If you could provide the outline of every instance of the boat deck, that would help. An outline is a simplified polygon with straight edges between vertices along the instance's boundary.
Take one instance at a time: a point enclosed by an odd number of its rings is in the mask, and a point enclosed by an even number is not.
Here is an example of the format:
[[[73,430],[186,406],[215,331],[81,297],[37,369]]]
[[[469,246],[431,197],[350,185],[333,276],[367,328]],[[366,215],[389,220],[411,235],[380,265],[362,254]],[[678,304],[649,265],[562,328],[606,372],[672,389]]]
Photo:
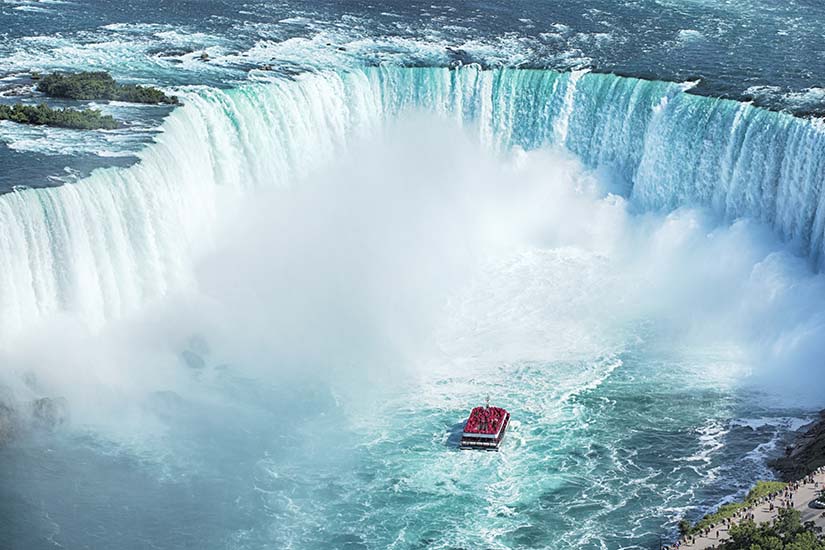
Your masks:
[[[465,424],[459,447],[461,449],[470,449],[498,451],[503,439],[510,420],[510,414],[503,408],[486,406],[474,408]]]

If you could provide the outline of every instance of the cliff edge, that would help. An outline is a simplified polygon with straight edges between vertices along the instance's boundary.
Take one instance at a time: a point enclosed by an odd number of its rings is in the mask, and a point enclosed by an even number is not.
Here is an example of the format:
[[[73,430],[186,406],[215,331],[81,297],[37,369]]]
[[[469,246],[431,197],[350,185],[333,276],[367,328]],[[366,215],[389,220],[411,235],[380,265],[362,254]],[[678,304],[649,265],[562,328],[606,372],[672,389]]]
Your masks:
[[[785,481],[797,481],[821,466],[825,465],[825,410],[823,410],[816,421],[800,429],[799,433],[786,448],[785,456],[770,461],[769,466],[776,471],[780,478]]]

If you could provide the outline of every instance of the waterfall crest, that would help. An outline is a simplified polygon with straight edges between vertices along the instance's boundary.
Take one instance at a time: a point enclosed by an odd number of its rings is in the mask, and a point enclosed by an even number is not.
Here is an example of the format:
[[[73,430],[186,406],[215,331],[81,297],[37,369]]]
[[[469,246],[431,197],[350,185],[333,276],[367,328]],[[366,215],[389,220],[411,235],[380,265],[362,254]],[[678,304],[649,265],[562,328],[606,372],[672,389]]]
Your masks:
[[[263,187],[290,184],[343,149],[352,136],[376,130],[386,118],[414,109],[432,110],[477,132],[481,141],[496,150],[562,145],[581,157],[587,165],[609,169],[627,183],[632,202],[641,209],[668,210],[685,205],[707,206],[727,218],[752,217],[766,223],[820,268],[824,258],[825,212],[822,183],[825,173],[825,137],[818,121],[805,120],[732,101],[688,94],[683,85],[602,74],[513,69],[483,70],[470,65],[461,69],[381,67],[304,75],[294,80],[252,85],[225,91],[199,87],[185,94],[186,105],[166,119],[163,132],[133,167],[99,170],[80,183],[57,188],[20,190],[0,197],[0,341],[7,342],[14,334],[44,318],[63,311],[79,314],[90,326],[100,325],[191,281],[193,264],[201,250],[209,245],[218,212],[225,199]]]

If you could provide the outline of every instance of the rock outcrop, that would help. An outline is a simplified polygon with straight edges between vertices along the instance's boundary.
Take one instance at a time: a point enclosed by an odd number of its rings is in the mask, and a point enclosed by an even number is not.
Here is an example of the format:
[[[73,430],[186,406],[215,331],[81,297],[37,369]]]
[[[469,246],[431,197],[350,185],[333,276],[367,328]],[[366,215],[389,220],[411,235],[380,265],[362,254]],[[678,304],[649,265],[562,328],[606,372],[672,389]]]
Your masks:
[[[69,408],[66,399],[59,397],[53,398],[45,397],[24,403],[19,403],[7,397],[0,404],[0,445],[4,445],[27,430],[54,430],[66,424],[69,418]]]
[[[17,416],[14,409],[7,405],[0,403],[0,445],[2,445],[9,441],[14,435],[17,429]]]
[[[772,461],[768,464],[778,473],[780,478],[785,481],[795,481],[805,476],[817,468],[825,464],[825,409],[816,421],[800,429],[800,432],[786,448],[785,456]]]
[[[33,424],[40,428],[50,429],[54,429],[65,424],[68,419],[68,402],[63,398],[39,398],[30,403],[31,420]]]

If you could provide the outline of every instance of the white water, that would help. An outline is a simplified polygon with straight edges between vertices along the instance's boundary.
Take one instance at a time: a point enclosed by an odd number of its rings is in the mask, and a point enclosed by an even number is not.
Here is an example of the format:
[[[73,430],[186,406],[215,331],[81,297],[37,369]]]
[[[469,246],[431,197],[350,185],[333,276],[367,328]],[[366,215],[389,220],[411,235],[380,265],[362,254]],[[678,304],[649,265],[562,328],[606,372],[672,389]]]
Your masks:
[[[445,69],[356,71],[344,74],[326,73],[226,92],[196,88],[186,95],[187,105],[170,116],[158,141],[143,153],[141,163],[129,169],[100,170],[78,185],[17,192],[0,198],[0,260],[0,336],[9,372],[68,370],[57,377],[70,382],[72,369],[56,366],[60,355],[37,350],[46,334],[70,330],[76,336],[108,330],[108,324],[210,287],[214,299],[237,283],[211,272],[199,275],[197,265],[230,264],[232,273],[244,261],[219,253],[221,238],[231,234],[233,246],[254,242],[247,257],[277,255],[278,248],[252,237],[255,232],[291,234],[324,200],[314,195],[284,211],[273,192],[307,180],[362,139],[379,134],[394,115],[422,108],[469,130],[486,149],[476,156],[500,155],[512,145],[539,146],[559,138],[589,164],[596,162],[611,177],[633,178],[632,205],[693,204],[704,191],[680,183],[661,167],[664,160],[686,143],[665,120],[682,121],[684,112],[673,105],[711,100],[689,98],[668,84],[532,71],[491,73],[470,69],[450,72]],[[780,370],[792,381],[817,370],[811,364],[820,351],[822,280],[776,242],[766,227],[743,220],[715,230],[721,220],[704,211],[678,210],[668,216],[631,218],[626,200],[585,192],[578,175],[587,172],[557,159],[571,179],[552,200],[513,202],[502,221],[493,221],[504,212],[489,213],[481,234],[510,233],[513,220],[529,219],[545,244],[565,258],[567,246],[578,250],[561,264],[575,266],[568,277],[585,277],[592,266],[616,257],[623,276],[589,289],[583,309],[624,320],[655,318],[681,328],[696,346],[710,340],[737,341],[748,365],[772,380]],[[806,157],[799,166],[785,159],[775,211],[766,220],[813,244],[817,233],[805,239],[800,232],[817,213],[810,207],[789,219],[789,209],[819,192],[808,183],[819,171]],[[722,144],[723,167],[750,162],[748,172],[719,173],[720,186],[750,181],[758,189],[761,175],[746,137]],[[299,235],[279,244],[290,252],[280,264],[303,266],[289,279],[302,284],[305,272],[326,273],[336,269],[328,263],[303,265],[306,246]],[[414,303],[432,294],[411,318],[438,316],[436,301],[449,295],[448,289],[430,292],[445,273],[420,282]],[[253,262],[252,274],[266,283],[252,287],[272,296],[263,302],[273,307],[289,293],[279,270],[257,273]],[[272,322],[287,328],[287,320],[240,316],[237,321],[255,335],[257,324],[265,331],[256,342],[235,343],[237,353],[263,343]],[[747,202],[736,206],[738,193],[728,188],[720,215],[744,213],[764,199],[746,191]],[[514,336],[490,347],[531,349],[516,336],[524,312],[519,313],[502,333]],[[237,233],[236,222],[257,216],[283,221],[276,227]],[[362,153],[359,162],[391,174],[378,149]],[[337,310],[318,305],[316,324],[356,307],[348,301]],[[433,328],[425,322],[406,335],[406,346],[415,347]],[[463,256],[435,241],[424,241],[448,264]],[[364,201],[397,199],[394,191],[376,187],[362,195]],[[581,335],[565,345],[579,346],[587,333],[612,331],[600,323],[580,327]],[[742,130],[744,117],[760,118],[739,108],[730,129],[733,136]],[[257,297],[244,297],[233,310],[254,312]],[[248,201],[266,203],[273,204],[263,214],[247,213]],[[792,130],[789,150],[801,149],[797,141],[813,129]],[[501,190],[480,198],[498,206],[508,202]],[[713,167],[708,165],[690,186],[709,182]],[[461,224],[448,226],[439,236],[464,235]],[[685,159],[672,159],[672,172],[685,175]],[[603,178],[584,187],[611,189],[613,180]],[[443,192],[472,195],[480,191],[468,185]],[[335,242],[340,230],[334,223],[322,242]],[[74,366],[108,361],[80,355]],[[356,334],[365,339],[382,339],[362,326]],[[373,280],[399,278],[395,271],[373,275]],[[368,326],[382,335],[385,322],[373,320]],[[439,204],[426,202],[420,212],[439,211]],[[311,344],[293,352],[293,358],[307,355]],[[425,148],[413,135],[409,151]],[[558,299],[570,300],[566,293],[584,289],[559,290]],[[325,287],[307,291],[327,296],[331,291]],[[729,108],[713,103],[711,113]],[[599,110],[605,99],[614,110]],[[35,367],[44,352],[51,357]],[[103,377],[120,378],[116,369]],[[292,342],[308,337],[299,331]],[[338,211],[323,213],[334,220]],[[385,262],[403,262],[404,255]]]
[[[305,82],[305,95],[294,95],[288,84],[232,94],[206,90],[187,96],[188,105],[171,115],[158,142],[143,153],[140,164],[127,170],[113,169],[99,171],[79,184],[52,189],[27,190],[7,195],[0,200],[0,225],[5,229],[0,240],[0,257],[5,268],[0,275],[0,335],[7,344],[21,331],[57,313],[67,312],[89,326],[100,327],[106,319],[117,318],[191,281],[192,263],[199,249],[210,246],[217,203],[230,200],[239,190],[281,185],[328,157],[345,136],[378,115],[368,108],[349,114],[339,94],[341,80],[316,78]],[[272,132],[272,127],[282,127],[284,132]]]
[[[491,79],[469,70],[458,88],[419,73],[308,76],[299,82],[223,93],[200,89],[172,116],[160,140],[133,169],[101,172],[77,186],[5,196],[7,213],[33,245],[4,241],[22,268],[9,281],[41,281],[25,295],[32,309],[9,297],[20,324],[4,324],[0,378],[21,402],[42,395],[66,397],[73,421],[68,429],[22,456],[1,482],[30,507],[15,540],[42,542],[46,534],[67,547],[87,545],[89,532],[112,547],[211,548],[318,547],[360,543],[368,547],[594,548],[647,545],[685,512],[734,494],[763,472],[762,457],[782,427],[740,425],[730,419],[774,418],[772,402],[822,400],[816,385],[822,348],[825,281],[763,224],[743,219],[730,224],[711,209],[689,208],[645,213],[633,199],[611,194],[619,168],[591,170],[570,152],[550,146],[527,152],[507,145],[554,135],[552,116],[564,101],[536,106],[549,117],[529,135],[513,123],[532,111],[519,101],[505,101]],[[469,406],[488,392],[517,417],[502,454],[457,453],[444,443]],[[574,103],[567,134],[569,144],[583,136]],[[598,142],[603,160],[621,150]],[[91,513],[76,517],[76,502],[90,503]]]

